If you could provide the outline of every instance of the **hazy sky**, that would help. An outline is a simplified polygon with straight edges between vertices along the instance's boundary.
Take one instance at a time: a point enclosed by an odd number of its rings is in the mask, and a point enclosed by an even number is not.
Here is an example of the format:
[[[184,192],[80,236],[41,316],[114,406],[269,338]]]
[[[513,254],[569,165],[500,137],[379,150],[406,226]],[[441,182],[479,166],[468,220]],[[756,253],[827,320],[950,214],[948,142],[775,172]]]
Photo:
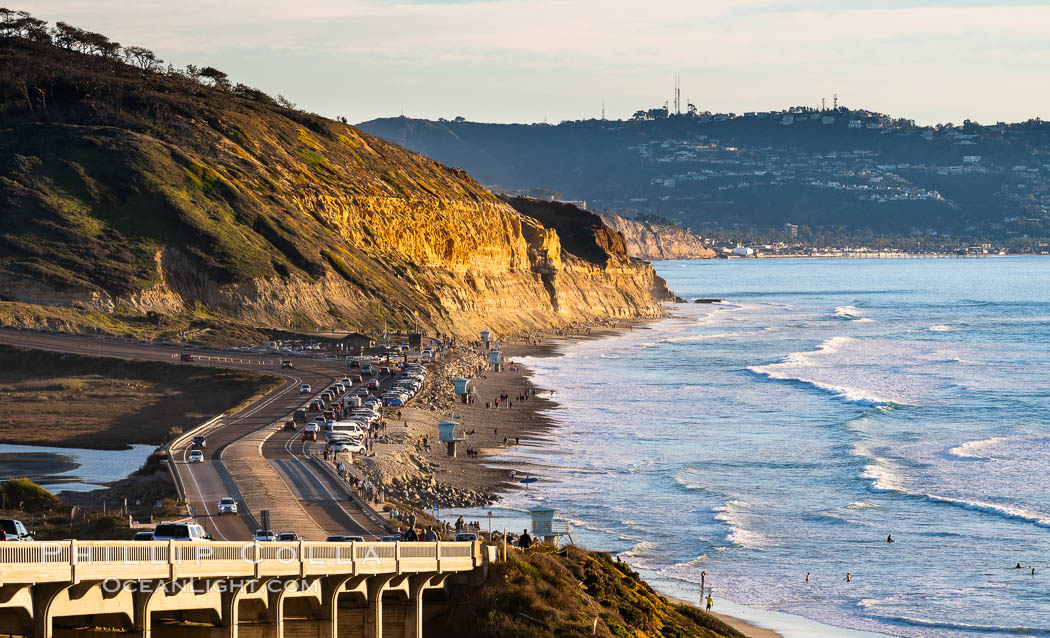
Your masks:
[[[673,76],[681,75],[682,94],[702,110],[739,112],[815,104],[837,92],[841,105],[873,109],[928,124],[971,119],[984,123],[1050,116],[1050,2],[858,0],[696,0],[689,2],[654,0],[417,0],[413,2],[370,0],[29,0],[27,4],[7,4],[53,22],[61,20],[106,34],[120,42],[153,48],[166,62],[216,66],[236,80],[288,98],[308,110],[357,122],[381,116],[452,117],[504,122],[556,121],[600,116],[603,100],[609,118],[628,117],[637,109],[659,106],[672,98]]]

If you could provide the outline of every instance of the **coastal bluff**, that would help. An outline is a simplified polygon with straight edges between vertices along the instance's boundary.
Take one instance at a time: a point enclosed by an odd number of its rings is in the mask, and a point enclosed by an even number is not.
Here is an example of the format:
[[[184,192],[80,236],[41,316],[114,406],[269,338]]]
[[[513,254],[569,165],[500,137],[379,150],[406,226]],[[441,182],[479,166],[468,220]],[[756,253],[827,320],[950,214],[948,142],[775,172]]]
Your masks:
[[[601,218],[608,226],[623,235],[628,253],[633,257],[650,260],[705,259],[716,257],[714,251],[703,244],[702,239],[688,230],[672,224],[655,223],[647,220],[631,219],[612,214],[602,213]]]
[[[6,106],[0,117],[0,324],[79,331],[134,332],[142,336],[224,326],[293,330],[339,327],[363,332],[410,327],[457,335],[476,335],[480,328],[504,332],[660,315],[659,303],[672,297],[649,265],[629,257],[617,232],[574,227],[595,221],[523,213],[488,192],[463,171],[436,162],[337,121],[291,108],[248,86],[212,85],[180,72],[140,70],[114,59],[71,51],[44,43],[13,38],[0,41],[0,57],[8,71],[0,80]],[[47,95],[46,103],[21,98],[27,86],[29,95]]]

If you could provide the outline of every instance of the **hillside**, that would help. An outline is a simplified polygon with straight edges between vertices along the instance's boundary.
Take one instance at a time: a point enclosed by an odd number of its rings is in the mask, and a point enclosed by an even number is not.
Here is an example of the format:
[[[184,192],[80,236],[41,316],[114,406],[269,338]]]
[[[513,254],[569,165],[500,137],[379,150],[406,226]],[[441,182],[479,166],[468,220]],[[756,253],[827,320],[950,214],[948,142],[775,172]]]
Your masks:
[[[548,124],[491,124],[460,121],[383,118],[360,124],[361,129],[470,172],[484,184],[510,191],[557,193],[562,199],[585,200],[591,210],[660,215],[701,234],[759,229],[781,233],[788,222],[799,226],[799,239],[813,241],[819,236],[842,235],[863,238],[873,235],[908,236],[966,241],[1050,236],[1050,123],[1038,121],[984,126],[974,122],[926,127],[873,112],[840,108],[821,111],[797,107],[787,110],[739,115],[700,113],[667,116],[666,112],[640,112],[626,121],[585,120]]]
[[[456,635],[465,638],[540,638],[560,636],[598,636],[606,638],[743,638],[741,634],[715,617],[691,606],[673,603],[658,594],[625,563],[612,560],[608,554],[588,551],[571,545],[559,550],[539,544],[526,553],[512,550],[507,561],[492,566],[487,581],[480,587],[455,590],[450,613],[440,615],[424,626],[424,633],[430,635]]]
[[[337,325],[360,331],[412,326],[453,334],[474,335],[481,327],[505,331],[584,321],[657,315],[657,298],[667,290],[649,267],[605,246],[563,248],[559,233],[497,199],[461,170],[448,167],[338,122],[283,106],[259,91],[229,82],[222,73],[137,68],[113,56],[80,53],[43,41],[3,36],[0,49],[0,323],[136,332],[143,336],[220,327],[233,334],[242,326],[300,330]]]

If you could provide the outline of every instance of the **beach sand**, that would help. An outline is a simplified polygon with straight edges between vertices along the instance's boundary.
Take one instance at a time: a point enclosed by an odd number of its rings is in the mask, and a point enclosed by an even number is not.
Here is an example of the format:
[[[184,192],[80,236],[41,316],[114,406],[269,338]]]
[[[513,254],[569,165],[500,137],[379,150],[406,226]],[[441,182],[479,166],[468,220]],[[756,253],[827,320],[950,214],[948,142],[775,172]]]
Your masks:
[[[557,394],[533,385],[528,368],[516,363],[499,372],[486,371],[474,376],[471,385],[477,400],[472,404],[454,403],[451,413],[422,406],[401,409],[401,419],[391,419],[386,432],[395,442],[375,445],[376,456],[369,461],[373,468],[381,467],[386,476],[430,475],[439,483],[487,494],[496,494],[519,488],[520,472],[529,470],[520,464],[494,459],[517,446],[528,446],[541,439],[546,439],[557,424],[544,412],[557,406]],[[542,357],[559,356],[561,347],[580,340],[597,338],[624,331],[626,327],[599,327],[573,334],[546,334],[500,342],[506,360],[514,361],[523,357]],[[437,422],[451,418],[461,425],[456,433],[467,432],[455,458],[448,457],[445,446],[438,441]],[[778,638],[779,634],[723,614],[714,614],[724,622],[747,636],[755,638]],[[430,451],[417,450],[415,444],[421,436],[427,436]],[[496,409],[492,404],[504,391],[510,398]],[[481,458],[467,457],[467,447],[478,449]],[[523,401],[517,397],[534,388],[538,393]],[[647,329],[644,324],[635,323],[631,329]],[[696,606],[688,601],[667,597],[673,600]]]

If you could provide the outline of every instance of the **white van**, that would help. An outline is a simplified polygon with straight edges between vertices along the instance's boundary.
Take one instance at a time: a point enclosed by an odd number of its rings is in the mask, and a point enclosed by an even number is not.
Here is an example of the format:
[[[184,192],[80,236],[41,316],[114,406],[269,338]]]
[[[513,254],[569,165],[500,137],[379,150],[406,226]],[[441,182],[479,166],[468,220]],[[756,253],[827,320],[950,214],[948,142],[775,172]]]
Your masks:
[[[179,541],[205,541],[212,540],[211,535],[206,533],[203,527],[196,523],[162,523],[157,525],[153,533],[153,540],[158,541],[166,541],[170,540]]]

